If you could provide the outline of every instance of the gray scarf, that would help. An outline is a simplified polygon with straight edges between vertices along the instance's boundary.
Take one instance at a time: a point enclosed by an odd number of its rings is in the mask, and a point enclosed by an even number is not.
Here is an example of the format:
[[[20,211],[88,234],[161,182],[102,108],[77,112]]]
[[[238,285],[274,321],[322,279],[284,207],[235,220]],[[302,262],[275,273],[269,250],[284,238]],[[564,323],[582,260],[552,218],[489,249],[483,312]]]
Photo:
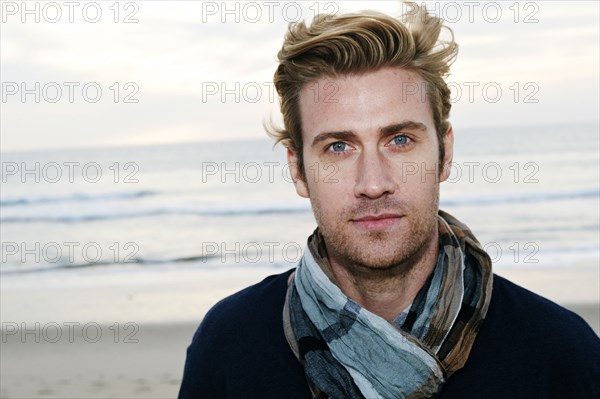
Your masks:
[[[446,379],[465,364],[476,335],[488,309],[492,287],[491,260],[467,227],[445,212],[439,211],[438,225],[440,249],[437,263],[432,274],[416,296],[408,314],[404,316],[402,325],[395,325],[363,308],[343,293],[329,278],[323,270],[328,264],[321,235],[317,231],[309,238],[308,246],[289,285],[284,312],[284,329],[290,346],[304,367],[309,385],[316,398],[329,397],[334,399],[375,398],[413,398],[432,397],[439,393]]]

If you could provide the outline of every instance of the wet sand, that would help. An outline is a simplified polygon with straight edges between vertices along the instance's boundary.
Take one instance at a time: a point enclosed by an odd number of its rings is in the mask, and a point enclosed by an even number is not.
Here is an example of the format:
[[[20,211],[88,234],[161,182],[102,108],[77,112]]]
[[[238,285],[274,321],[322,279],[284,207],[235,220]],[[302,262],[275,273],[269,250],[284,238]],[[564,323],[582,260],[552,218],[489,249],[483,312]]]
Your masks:
[[[240,269],[225,271],[195,271],[138,276],[134,280],[130,275],[120,276],[119,280],[97,277],[92,284],[84,283],[90,276],[46,278],[42,282],[2,279],[2,348],[0,354],[0,397],[5,398],[175,398],[179,389],[187,347],[199,322],[210,306],[223,297],[280,270],[270,268],[258,269]],[[504,275],[532,290],[555,294],[553,299],[582,316],[598,334],[600,330],[600,308],[593,285],[598,283],[597,277],[590,274],[572,272],[558,276],[558,271],[545,273],[510,270]],[[586,288],[586,294],[573,294],[570,287]],[[557,296],[558,287],[563,287],[563,292]]]

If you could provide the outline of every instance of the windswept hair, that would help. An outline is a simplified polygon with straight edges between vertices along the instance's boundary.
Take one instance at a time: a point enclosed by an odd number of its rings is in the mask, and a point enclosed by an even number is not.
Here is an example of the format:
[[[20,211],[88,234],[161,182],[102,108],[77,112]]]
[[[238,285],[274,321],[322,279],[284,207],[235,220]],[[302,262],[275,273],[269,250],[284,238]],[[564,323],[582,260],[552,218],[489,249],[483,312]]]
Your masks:
[[[372,10],[343,15],[317,14],[309,27],[303,21],[290,24],[282,47],[277,56],[279,65],[274,75],[274,83],[280,98],[280,107],[284,123],[284,129],[265,126],[269,135],[297,154],[300,173],[304,172],[302,161],[303,156],[302,129],[299,105],[299,96],[302,89],[320,78],[362,73],[390,66],[406,68],[419,74],[425,82],[425,89],[433,117],[438,139],[440,164],[444,157],[443,138],[449,126],[448,118],[451,107],[449,88],[444,80],[448,75],[450,66],[456,57],[458,49],[451,29],[443,25],[443,20],[429,14],[426,10],[413,3],[408,3],[410,10],[398,19]],[[443,27],[450,33],[450,40],[444,41],[439,38]]]

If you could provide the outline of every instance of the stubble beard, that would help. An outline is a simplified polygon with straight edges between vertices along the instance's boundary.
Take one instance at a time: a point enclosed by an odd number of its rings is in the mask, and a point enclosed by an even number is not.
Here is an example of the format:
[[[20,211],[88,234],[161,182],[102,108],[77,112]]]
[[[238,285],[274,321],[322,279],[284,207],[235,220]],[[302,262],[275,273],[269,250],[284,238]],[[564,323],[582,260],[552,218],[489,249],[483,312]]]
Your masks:
[[[431,243],[437,234],[437,215],[439,207],[439,184],[434,191],[429,206],[423,209],[415,208],[388,197],[375,200],[366,199],[353,206],[339,210],[329,215],[325,214],[321,205],[318,201],[311,199],[314,214],[321,233],[324,239],[330,261],[334,260],[352,275],[362,279],[394,277],[403,277],[418,264],[428,251],[436,248],[431,248]],[[391,212],[395,213],[400,212],[404,215],[400,235],[397,226],[390,230],[370,232],[357,230],[349,220],[356,216]]]

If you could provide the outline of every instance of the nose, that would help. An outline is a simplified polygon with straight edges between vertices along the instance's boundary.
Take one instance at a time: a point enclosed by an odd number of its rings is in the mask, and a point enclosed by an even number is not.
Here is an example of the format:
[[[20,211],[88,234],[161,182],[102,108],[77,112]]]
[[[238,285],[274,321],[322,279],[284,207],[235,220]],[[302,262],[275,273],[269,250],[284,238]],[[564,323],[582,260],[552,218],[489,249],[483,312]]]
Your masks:
[[[387,194],[393,194],[395,190],[395,184],[391,174],[391,166],[386,160],[384,156],[376,149],[370,150],[365,149],[360,155],[357,163],[356,180],[354,190],[355,197],[365,197],[371,199],[375,199]]]

